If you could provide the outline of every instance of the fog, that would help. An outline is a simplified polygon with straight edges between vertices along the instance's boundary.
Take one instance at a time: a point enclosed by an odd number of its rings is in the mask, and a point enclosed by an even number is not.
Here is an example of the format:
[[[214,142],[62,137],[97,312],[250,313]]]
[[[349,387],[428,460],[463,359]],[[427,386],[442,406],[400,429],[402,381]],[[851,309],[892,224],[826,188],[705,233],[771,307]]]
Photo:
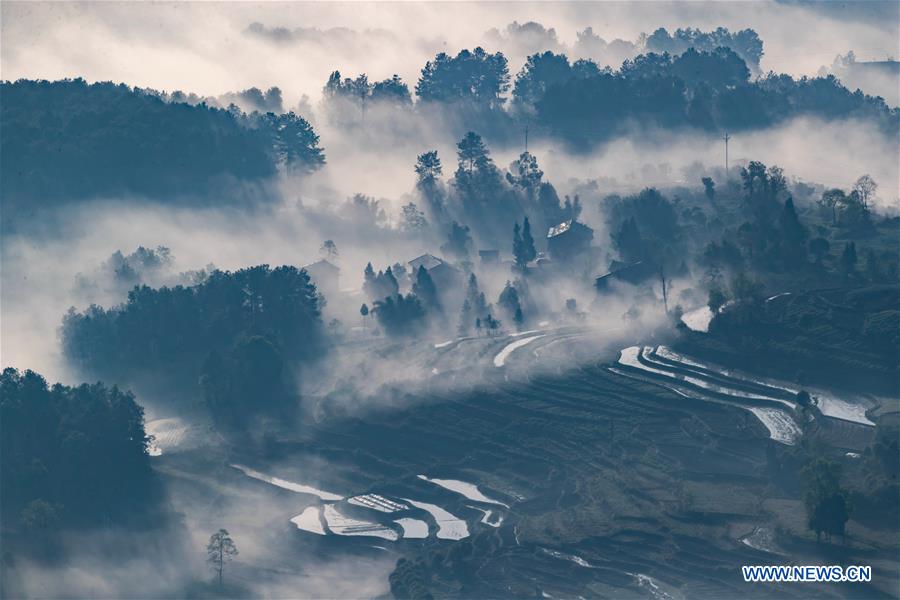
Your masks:
[[[511,73],[518,72],[527,54],[543,47],[568,50],[575,45],[577,33],[588,27],[608,42],[618,39],[633,42],[659,28],[697,27],[706,30],[722,26],[735,30],[754,28],[765,43],[761,70],[811,76],[838,56],[852,49],[860,60],[881,60],[898,54],[898,8],[896,3],[871,3],[872,10],[837,11],[816,3],[754,3],[728,2],[688,3],[675,2],[531,3],[473,3],[461,11],[455,3],[141,3],[137,5],[101,2],[61,4],[5,2],[2,7],[2,72],[5,79],[83,77],[90,81],[109,80],[169,91],[177,89],[214,96],[252,87],[283,89],[286,108],[296,107],[304,93],[316,100],[329,73],[336,68],[343,73],[368,73],[371,79],[382,79],[396,73],[412,86],[421,68],[438,51],[456,52],[479,44],[508,53]],[[533,21],[555,31],[557,37],[509,34],[507,25]],[[258,23],[269,36],[247,30],[252,23]],[[878,11],[885,18],[871,19],[871,12]]]
[[[340,292],[327,298],[324,320],[339,319],[343,338],[315,368],[305,372],[296,390],[304,396],[303,417],[324,420],[336,413],[357,415],[427,401],[420,392],[462,392],[498,376],[494,364],[433,366],[428,349],[458,338],[459,307],[453,304],[416,343],[386,343],[373,352],[370,331],[359,332],[364,265],[371,262],[376,271],[428,252],[440,257],[446,233],[433,228],[423,235],[401,231],[401,206],[416,198],[414,165],[418,154],[437,149],[448,185],[456,164],[456,143],[469,127],[458,119],[423,111],[372,108],[364,123],[340,122],[320,101],[321,88],[331,70],[382,80],[397,72],[412,88],[423,64],[437,53],[481,45],[507,54],[514,75],[530,52],[549,47],[576,56],[576,33],[589,26],[604,39],[635,42],[658,27],[754,28],[765,43],[761,69],[810,76],[849,48],[865,59],[882,59],[897,52],[898,19],[853,18],[815,4],[683,3],[490,3],[476,4],[422,3],[82,3],[64,4],[3,2],[0,63],[4,79],[80,77],[214,97],[253,87],[282,89],[285,109],[298,109],[314,124],[328,163],[313,175],[282,174],[260,185],[233,189],[229,201],[190,208],[137,197],[105,197],[71,204],[3,238],[0,289],[2,296],[2,366],[37,370],[51,382],[80,383],[83,377],[62,356],[58,331],[67,309],[85,310],[92,302],[108,308],[124,302],[130,285],[116,278],[116,265],[139,247],[170,250],[171,259],[137,274],[140,282],[155,286],[193,283],[213,268],[233,270],[260,264],[305,266],[323,257],[322,242],[332,239],[340,253],[329,259],[341,268]],[[396,555],[324,558],[312,547],[303,551],[301,567],[279,558],[281,548],[296,553],[291,523],[272,520],[292,503],[240,485],[217,490],[216,504],[195,489],[179,490],[173,501],[184,522],[124,554],[114,570],[106,547],[117,532],[92,532],[65,542],[72,558],[56,568],[25,561],[15,566],[20,585],[30,596],[121,596],[128,589],[149,597],[171,595],[203,578],[202,550],[210,533],[225,523],[241,549],[236,579],[262,597],[371,597],[386,593]],[[550,370],[572,365],[614,348],[620,339],[644,340],[668,320],[660,305],[661,293],[639,295],[625,285],[597,304],[593,281],[616,256],[599,207],[602,198],[656,186],[671,198],[684,188],[701,189],[699,175],[708,173],[724,186],[724,144],[718,135],[655,130],[636,125],[585,154],[536,134],[528,146],[560,196],[579,194],[601,258],[590,270],[553,285],[530,284],[534,319],[526,329],[577,324],[587,333],[576,341],[560,338]],[[869,122],[798,118],[774,128],[732,135],[729,148],[731,170],[752,160],[783,167],[790,182],[848,189],[861,174],[869,173],[880,185],[873,207],[882,214],[900,214],[900,154],[896,143]],[[672,281],[668,305],[702,306],[698,271]],[[481,289],[494,305],[506,282],[516,278],[507,265],[490,269],[475,265]],[[524,150],[524,141],[497,139],[484,132],[494,162],[503,171]],[[347,213],[343,204],[357,192],[376,199],[386,218],[376,223]],[[512,257],[512,231],[507,240],[476,240],[476,249],[499,248],[502,261]],[[168,416],[154,398],[137,394],[151,417]],[[528,33],[508,25],[539,21],[547,30]],[[309,480],[328,470],[328,464],[304,464]],[[564,313],[569,298],[577,299],[579,317]],[[488,359],[504,346],[499,340],[485,352]],[[277,565],[270,571],[245,565]]]
[[[5,565],[4,575],[10,578],[3,589],[12,597],[69,598],[150,598],[203,596],[209,593],[209,567],[205,561],[205,549],[211,533],[225,526],[239,549],[238,560],[226,566],[225,577],[230,593],[245,596],[272,598],[376,597],[389,591],[388,578],[397,556],[371,547],[354,555],[345,555],[310,544],[295,544],[295,527],[286,518],[310,503],[307,497],[278,493],[278,489],[243,477],[234,469],[234,474],[228,487],[218,485],[213,477],[190,482],[176,475],[169,486],[173,522],[148,531],[111,528],[70,533],[61,537],[56,561],[42,562],[20,557]],[[326,470],[328,465],[306,462],[302,466],[308,478]]]
[[[436,147],[445,163],[445,175],[453,170],[455,138],[439,123],[429,130],[422,121],[414,121],[392,136],[388,121],[370,120],[371,134],[363,136],[327,124],[321,129],[329,164],[310,178],[280,176],[272,185],[281,199],[255,210],[219,208],[175,208],[131,198],[102,199],[67,209],[40,232],[6,236],[3,242],[3,365],[38,369],[52,380],[73,381],[60,356],[57,329],[70,305],[82,310],[92,301],[107,307],[123,301],[127,286],[112,293],[102,285],[84,285],[116,250],[127,254],[139,247],[167,246],[175,258],[162,277],[145,283],[186,283],[181,273],[213,266],[232,270],[259,264],[304,266],[319,259],[321,243],[330,238],[338,246],[342,288],[360,290],[364,265],[371,261],[377,270],[428,252],[440,256],[441,232],[432,241],[398,232],[399,207],[410,200],[416,178],[412,168],[417,154]],[[540,140],[531,146],[548,180],[554,184],[560,195],[582,192],[587,222],[598,231],[593,242],[613,254],[595,203],[608,194],[638,192],[643,186],[699,188],[699,180],[686,179],[688,173],[711,172],[724,163],[724,143],[716,137],[657,131],[643,132],[608,142],[591,155],[573,155],[557,144]],[[733,136],[729,150],[732,167],[753,160],[782,166],[790,180],[848,189],[856,178],[867,172],[881,184],[874,205],[885,215],[900,212],[898,197],[898,152],[895,144],[868,124],[853,121],[825,122],[803,118],[774,129]],[[355,192],[379,198],[388,219],[376,227],[337,216],[342,203]],[[516,158],[522,148],[498,147],[491,155],[502,170]],[[332,298],[333,314],[349,325],[356,325],[351,298],[343,308]],[[495,300],[509,274],[489,283],[488,300]],[[500,244],[501,256],[511,257],[511,248]],[[410,129],[423,135],[408,135]]]

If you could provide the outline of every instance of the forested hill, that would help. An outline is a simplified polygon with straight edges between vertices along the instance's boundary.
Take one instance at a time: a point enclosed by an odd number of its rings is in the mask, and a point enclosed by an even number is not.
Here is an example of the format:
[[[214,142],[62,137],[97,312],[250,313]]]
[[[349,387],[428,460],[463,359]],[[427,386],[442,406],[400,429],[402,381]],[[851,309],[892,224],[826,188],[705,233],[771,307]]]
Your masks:
[[[200,105],[166,102],[155,94],[121,84],[103,83],[89,84],[80,79],[51,82],[24,80],[0,83],[0,126],[2,130],[2,195],[5,220],[33,207],[35,203],[45,206],[75,198],[129,194],[164,199],[197,196],[210,192],[222,180],[256,180],[272,175],[280,162],[303,168],[316,168],[325,161],[315,133],[305,120],[293,114],[247,114]]]
[[[578,61],[570,66],[564,57],[548,54],[532,56],[517,78],[516,90],[540,90],[532,94],[514,92],[514,98],[535,115],[538,122],[557,137],[581,144],[625,133],[636,124],[673,128],[690,128],[711,132],[764,129],[795,117],[806,116],[827,120],[856,118],[870,122],[886,133],[896,136],[900,122],[899,110],[890,108],[882,98],[868,96],[857,90],[853,93],[832,76],[817,78],[795,78],[772,73],[754,80],[743,61],[729,49],[719,48],[711,52],[699,52],[691,48],[679,56],[650,53],[625,62],[619,71],[597,70],[595,66]]]
[[[392,104],[401,111],[433,111],[454,116],[469,129],[476,129],[491,138],[508,139],[519,134],[524,123],[531,125],[533,134],[566,142],[576,148],[588,148],[644,127],[709,132],[756,130],[778,125],[798,116],[825,120],[856,119],[870,123],[888,135],[896,136],[900,128],[900,113],[881,98],[850,90],[833,76],[810,78],[771,73],[754,77],[757,63],[748,64],[740,54],[725,46],[712,47],[691,45],[677,54],[650,51],[625,61],[617,71],[588,59],[571,60],[566,54],[547,51],[530,55],[519,71],[513,71],[503,53],[464,49],[455,55],[440,53],[425,64],[415,85],[415,103],[406,84],[398,77],[372,84],[365,73],[349,79],[336,70],[325,85],[325,109],[340,122],[360,122],[366,106]],[[675,51],[690,42],[683,40],[671,50]],[[648,44],[648,48],[670,47],[663,44]]]
[[[513,77],[505,55],[478,48],[453,54],[440,53],[425,64],[412,93],[399,76],[372,83],[365,74],[343,78],[338,70],[324,83],[323,105],[329,120],[339,126],[360,124],[368,108],[389,107],[432,123],[436,113],[491,139],[513,139],[529,123],[534,136],[565,142],[571,147],[586,149],[642,127],[714,133],[768,128],[802,116],[829,120],[858,119],[872,124],[890,137],[900,133],[900,112],[880,99],[847,89],[834,77],[796,79],[772,73],[754,79],[743,57],[728,47],[700,50],[692,46],[678,55],[650,52],[625,61],[617,71],[584,59],[572,61],[564,54],[545,52],[531,55]],[[89,84],[77,79],[53,82],[24,80],[0,83],[0,126],[3,130],[0,181],[4,227],[37,209],[81,198],[139,196],[172,202],[186,199],[222,202],[226,183],[264,180],[283,166],[295,171],[314,170],[326,161],[317,134],[306,120],[292,113],[245,113],[233,106],[226,109],[171,99],[184,97],[108,83]]]

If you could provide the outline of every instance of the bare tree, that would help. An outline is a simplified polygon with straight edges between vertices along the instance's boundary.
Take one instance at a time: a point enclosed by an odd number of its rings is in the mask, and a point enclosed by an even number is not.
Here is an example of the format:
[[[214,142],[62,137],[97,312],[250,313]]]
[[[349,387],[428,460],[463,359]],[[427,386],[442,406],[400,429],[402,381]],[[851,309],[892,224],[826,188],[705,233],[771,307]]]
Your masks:
[[[207,546],[207,561],[217,573],[219,585],[222,586],[224,564],[232,560],[234,556],[238,555],[238,550],[227,530],[221,529],[212,535]]]
[[[869,202],[875,198],[875,192],[877,191],[878,185],[870,175],[866,174],[858,178],[851,190],[857,194],[859,199],[862,204],[863,208],[867,210],[869,206]]]

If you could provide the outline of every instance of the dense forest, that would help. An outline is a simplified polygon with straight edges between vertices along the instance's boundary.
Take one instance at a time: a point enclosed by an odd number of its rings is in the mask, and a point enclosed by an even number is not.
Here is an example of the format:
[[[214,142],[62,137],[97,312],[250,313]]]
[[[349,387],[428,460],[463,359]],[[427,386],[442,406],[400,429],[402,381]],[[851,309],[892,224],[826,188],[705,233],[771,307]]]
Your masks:
[[[532,127],[532,136],[561,140],[575,148],[587,149],[637,128],[693,129],[704,132],[764,129],[798,116],[866,119],[895,137],[900,129],[900,115],[879,98],[848,90],[833,76],[797,79],[772,73],[755,76],[762,46],[754,32],[700,31],[686,29],[671,35],[660,29],[644,41],[645,53],[625,61],[618,69],[548,51],[532,54],[513,78],[505,55],[480,49],[438,54],[424,65],[413,90],[397,76],[373,82],[364,74],[348,78],[335,71],[324,85],[322,102],[336,124],[355,125],[365,121],[367,109],[389,106],[431,120],[442,114],[499,141],[518,137],[524,124]],[[305,118],[283,110],[280,89],[251,89],[214,99],[178,92],[169,93],[106,83],[89,84],[78,79],[53,82],[24,80],[0,85],[3,136],[2,195],[7,225],[38,208],[80,197],[105,197],[127,194],[170,200],[185,197],[199,199],[217,196],[238,181],[260,181],[273,175],[280,166],[303,173],[320,167],[326,158],[317,135]],[[253,109],[245,113],[234,102]]]
[[[63,320],[62,339],[65,355],[88,375],[159,392],[163,390],[179,399],[190,398],[201,390],[212,414],[228,427],[247,415],[277,411],[291,398],[286,390],[297,365],[314,359],[324,346],[320,309],[323,299],[305,272],[294,267],[271,268],[263,265],[232,272],[214,271],[196,285],[157,288],[136,285],[123,305],[105,309],[95,305],[83,312],[70,311]]]
[[[148,511],[155,510],[160,499],[158,483],[150,465],[148,450],[149,439],[144,430],[144,412],[132,393],[98,383],[72,387],[59,384],[51,386],[37,373],[6,368],[0,377],[0,422],[2,451],[0,455],[3,494],[2,513],[4,532],[20,531],[24,538],[36,535],[36,542],[62,525],[83,527],[117,523],[139,523]]]
[[[2,196],[5,225],[26,217],[39,208],[65,202],[73,198],[106,197],[134,195],[171,200],[181,197],[208,202],[207,196],[241,180],[258,180],[272,176],[280,163],[297,170],[317,169],[325,160],[316,134],[305,120],[292,113],[244,113],[207,106],[165,101],[155,94],[121,84],[103,83],[88,84],[82,79],[55,81],[23,81],[0,83],[0,126],[3,130]]]

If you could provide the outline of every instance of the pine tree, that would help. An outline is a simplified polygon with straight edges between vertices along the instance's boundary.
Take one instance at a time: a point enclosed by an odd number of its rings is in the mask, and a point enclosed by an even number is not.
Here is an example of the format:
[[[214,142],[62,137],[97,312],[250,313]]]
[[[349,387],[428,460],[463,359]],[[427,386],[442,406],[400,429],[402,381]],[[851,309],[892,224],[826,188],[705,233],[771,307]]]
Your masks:
[[[376,276],[371,262],[368,262],[364,271],[364,281],[363,288],[366,295],[369,299],[374,297],[376,289]]]
[[[498,299],[498,304],[500,308],[502,308],[506,315],[514,319],[514,317],[517,312],[521,313],[519,295],[517,290],[508,280]]]
[[[219,585],[221,586],[223,581],[223,572],[225,563],[230,561],[239,553],[237,548],[226,529],[221,529],[210,537],[207,548],[207,559],[213,569],[217,572]]]
[[[513,248],[513,254],[516,266],[519,270],[524,270],[527,263],[526,253],[523,240],[521,234],[521,229],[519,224],[517,221],[514,225]]]
[[[526,264],[532,261],[536,258],[537,254],[533,237],[532,237],[529,219],[525,216],[522,233],[522,240],[525,262]]]
[[[806,256],[806,247],[804,243],[807,236],[806,230],[801,223],[796,212],[792,198],[789,197],[785,202],[780,219],[780,226],[782,238],[782,247],[783,259],[786,264],[796,264],[801,262]]]
[[[440,311],[440,305],[436,287],[433,280],[424,265],[420,265],[416,273],[416,279],[412,287],[412,293],[422,300],[426,307],[434,311]]]
[[[392,268],[388,267],[384,274],[388,295],[395,296],[399,294],[399,284],[393,273]]]

